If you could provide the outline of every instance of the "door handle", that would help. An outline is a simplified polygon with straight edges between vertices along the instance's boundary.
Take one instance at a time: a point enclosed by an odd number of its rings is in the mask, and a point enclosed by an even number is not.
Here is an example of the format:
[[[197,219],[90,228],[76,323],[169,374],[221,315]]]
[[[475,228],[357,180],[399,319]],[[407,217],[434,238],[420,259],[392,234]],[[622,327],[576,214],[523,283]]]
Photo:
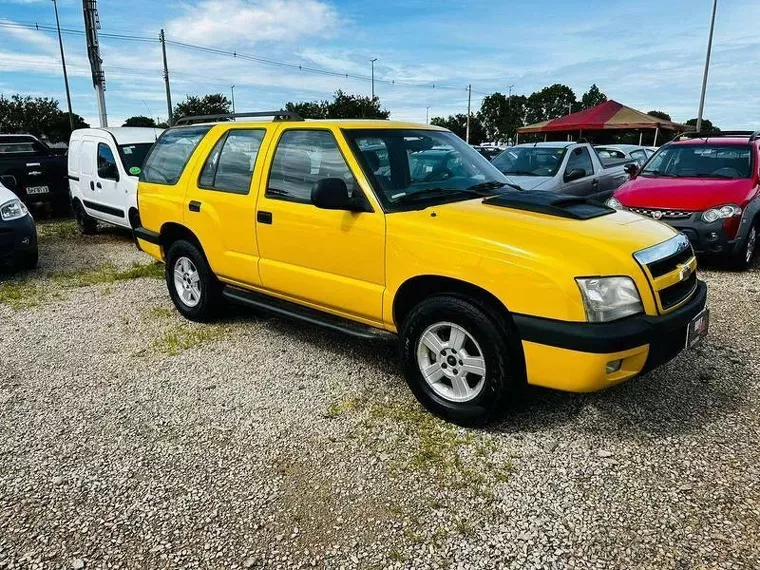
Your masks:
[[[200,212],[201,208],[201,202],[197,201],[190,201],[188,206],[190,211],[193,212]]]
[[[269,224],[271,225],[273,221],[273,217],[271,212],[263,211],[257,211],[257,222],[265,224]]]
[[[100,182],[97,182],[96,184],[97,188],[102,189],[102,186]]]
[[[95,186],[94,188],[94,182],[92,181],[90,181],[89,186],[90,184],[90,189],[93,190],[94,190]]]

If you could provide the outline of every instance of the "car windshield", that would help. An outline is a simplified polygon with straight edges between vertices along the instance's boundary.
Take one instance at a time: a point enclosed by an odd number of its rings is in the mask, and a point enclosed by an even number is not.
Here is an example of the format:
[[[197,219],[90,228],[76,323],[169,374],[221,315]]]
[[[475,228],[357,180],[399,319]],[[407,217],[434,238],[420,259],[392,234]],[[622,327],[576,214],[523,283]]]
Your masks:
[[[153,143],[141,143],[122,145],[118,147],[125,171],[129,173],[131,168],[136,167],[142,168],[145,159]]]
[[[565,152],[564,148],[530,146],[528,147],[515,147],[508,149],[492,160],[492,164],[498,168],[502,173],[509,175],[536,176],[546,176],[551,177],[556,174],[562,162]]]
[[[418,208],[495,193],[508,184],[507,179],[480,154],[451,132],[419,129],[346,129],[345,134],[384,207],[389,211]]]
[[[751,149],[749,145],[705,145],[686,144],[663,147],[652,157],[641,172],[640,176],[653,177],[718,178],[734,179],[750,177],[752,170]]]

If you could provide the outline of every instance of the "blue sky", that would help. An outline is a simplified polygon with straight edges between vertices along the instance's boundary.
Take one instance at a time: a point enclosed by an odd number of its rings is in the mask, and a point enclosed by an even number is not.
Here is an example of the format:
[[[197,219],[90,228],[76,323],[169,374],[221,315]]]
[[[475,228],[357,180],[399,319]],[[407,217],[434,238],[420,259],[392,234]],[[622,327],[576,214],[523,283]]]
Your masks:
[[[395,119],[424,121],[428,105],[431,117],[466,111],[467,83],[473,85],[473,108],[477,108],[484,94],[514,86],[513,92],[526,94],[554,82],[569,84],[579,96],[594,82],[612,99],[645,111],[659,108],[681,122],[696,117],[712,0],[645,0],[618,2],[587,0],[398,1],[342,0],[101,0],[99,7],[102,32],[156,37],[163,26],[169,39],[251,54],[263,58],[369,77],[370,59],[376,57],[376,93]],[[234,83],[237,111],[277,108],[286,102],[327,98],[337,89],[368,95],[370,80],[327,76],[169,46],[168,55],[174,103],[188,95],[229,91]],[[722,128],[760,129],[760,36],[756,30],[760,17],[760,0],[720,0],[705,115]],[[119,125],[126,117],[138,114],[167,117],[158,43],[101,39],[107,84],[106,99],[110,125]],[[0,93],[55,97],[65,109],[65,95],[55,34],[0,25]],[[64,35],[74,111],[97,125],[97,111],[83,36]],[[55,24],[51,0],[0,0],[0,22]],[[63,28],[83,29],[82,0],[58,0]]]

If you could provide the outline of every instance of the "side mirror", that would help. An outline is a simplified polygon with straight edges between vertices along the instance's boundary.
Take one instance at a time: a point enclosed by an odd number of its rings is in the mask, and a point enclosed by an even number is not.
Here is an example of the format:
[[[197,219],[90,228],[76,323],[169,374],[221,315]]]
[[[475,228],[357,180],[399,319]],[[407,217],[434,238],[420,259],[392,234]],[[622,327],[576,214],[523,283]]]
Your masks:
[[[337,210],[342,210],[354,212],[359,212],[368,211],[368,207],[363,198],[360,199],[349,197],[348,193],[348,189],[344,180],[340,178],[325,178],[317,181],[312,188],[311,197],[312,203],[317,207],[322,209]]]
[[[97,168],[99,178],[108,179],[118,181],[119,179],[118,169],[115,164],[109,164],[102,167]]]
[[[0,183],[8,189],[14,192],[17,188],[17,180],[15,176],[11,175],[0,175]]]
[[[629,163],[624,166],[624,170],[631,178],[635,178],[639,171],[639,165],[636,163]]]
[[[583,178],[587,175],[585,169],[580,168],[576,168],[569,171],[565,173],[564,178],[564,182],[569,182]]]

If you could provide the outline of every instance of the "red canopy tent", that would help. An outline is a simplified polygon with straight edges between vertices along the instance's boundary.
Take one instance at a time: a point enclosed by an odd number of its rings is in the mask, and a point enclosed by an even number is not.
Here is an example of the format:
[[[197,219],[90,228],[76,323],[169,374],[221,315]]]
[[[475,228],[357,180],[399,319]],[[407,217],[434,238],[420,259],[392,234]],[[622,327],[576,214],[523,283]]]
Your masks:
[[[573,133],[578,132],[580,137],[584,131],[629,130],[635,130],[650,129],[655,131],[654,144],[656,144],[660,129],[678,132],[688,131],[690,127],[646,114],[612,100],[609,100],[594,107],[570,114],[563,117],[537,123],[519,128],[518,135],[522,134],[551,133]]]

